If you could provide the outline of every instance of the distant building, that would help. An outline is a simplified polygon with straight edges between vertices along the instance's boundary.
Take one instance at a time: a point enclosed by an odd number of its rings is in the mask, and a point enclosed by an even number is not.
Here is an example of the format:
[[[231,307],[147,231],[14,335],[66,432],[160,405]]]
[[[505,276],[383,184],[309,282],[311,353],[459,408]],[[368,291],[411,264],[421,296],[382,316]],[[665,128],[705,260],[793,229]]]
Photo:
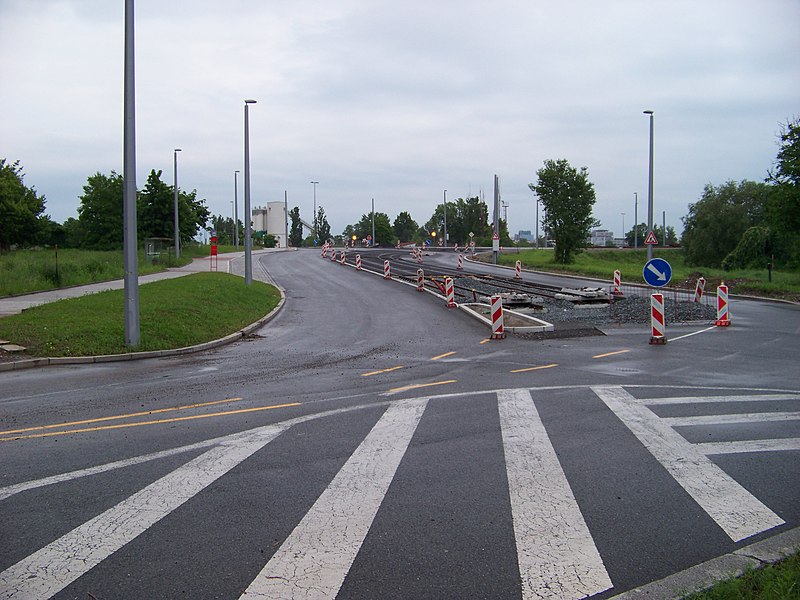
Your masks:
[[[530,242],[534,241],[534,237],[531,230],[520,230],[516,237],[516,241],[523,240]]]
[[[257,207],[252,210],[253,231],[257,232],[261,231],[274,236],[278,243],[279,247],[283,248],[287,247],[286,226],[288,219],[284,202],[268,202],[266,207]]]
[[[603,229],[596,229],[591,231],[590,245],[594,246],[607,247],[611,241],[611,245],[616,245],[614,235],[612,231]]]

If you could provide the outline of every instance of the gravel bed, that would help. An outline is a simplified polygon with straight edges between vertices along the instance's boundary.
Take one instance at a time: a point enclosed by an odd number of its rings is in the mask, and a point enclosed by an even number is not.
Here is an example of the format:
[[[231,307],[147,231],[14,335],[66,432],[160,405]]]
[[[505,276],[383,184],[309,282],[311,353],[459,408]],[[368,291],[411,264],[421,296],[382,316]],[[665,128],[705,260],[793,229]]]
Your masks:
[[[627,295],[614,300],[610,304],[588,305],[577,304],[564,300],[536,297],[536,303],[544,308],[538,309],[509,307],[510,309],[537,317],[554,324],[568,322],[576,322],[592,325],[636,323],[650,323],[650,296]],[[716,311],[715,307],[705,303],[700,304],[689,301],[677,301],[669,293],[665,293],[665,310],[667,323],[706,322],[716,319]],[[479,296],[494,294],[497,290],[476,279],[457,278],[453,283],[475,290]]]

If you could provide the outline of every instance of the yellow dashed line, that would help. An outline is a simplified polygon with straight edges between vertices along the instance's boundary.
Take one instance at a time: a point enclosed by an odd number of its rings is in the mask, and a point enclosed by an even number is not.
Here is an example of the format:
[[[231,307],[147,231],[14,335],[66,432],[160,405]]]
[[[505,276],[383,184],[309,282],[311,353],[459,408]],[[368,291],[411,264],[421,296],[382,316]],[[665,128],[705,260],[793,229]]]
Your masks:
[[[19,436],[0,438],[0,442],[21,439],[26,439],[48,437],[62,435],[118,429],[177,422],[240,414],[289,407],[298,406],[302,404],[297,402],[295,403],[290,403],[243,409],[214,413],[148,421],[102,426],[89,428],[76,429]]]
[[[625,353],[630,352],[630,349],[622,349],[624,350],[620,350],[612,352],[592,356],[593,359],[601,358]]]
[[[0,435],[4,435],[56,428],[60,428],[95,423],[132,418],[168,412],[184,410],[225,403],[240,401],[243,398],[237,397],[227,399],[172,407],[119,415],[54,424],[30,427],[12,430],[0,431]]]
[[[511,371],[511,373],[518,373],[546,369],[547,369],[559,366],[557,363],[552,363],[552,364],[536,366],[532,367],[517,369]]]
[[[403,368],[403,366],[396,366],[389,368],[375,371],[366,373],[363,373],[359,376],[366,377],[373,376],[379,374],[391,372]]]
[[[456,354],[455,350],[450,352],[444,353],[437,356],[431,358],[432,361],[447,357]]]

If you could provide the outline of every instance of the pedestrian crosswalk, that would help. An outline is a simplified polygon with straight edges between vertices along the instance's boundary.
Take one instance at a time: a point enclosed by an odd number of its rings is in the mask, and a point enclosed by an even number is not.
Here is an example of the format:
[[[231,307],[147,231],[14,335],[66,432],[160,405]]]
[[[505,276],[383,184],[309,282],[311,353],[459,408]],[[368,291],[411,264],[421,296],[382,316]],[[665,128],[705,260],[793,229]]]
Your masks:
[[[536,598],[586,598],[614,589],[614,573],[602,556],[584,509],[593,499],[576,494],[570,480],[576,465],[566,463],[556,450],[538,406],[551,401],[551,391],[523,388],[459,395],[448,393],[446,404],[434,396],[389,401],[347,459],[305,513],[270,552],[241,588],[230,590],[231,598],[312,599],[337,599],[378,517],[380,508],[396,479],[423,418],[454,406],[454,401],[467,403],[486,398],[496,403],[497,425],[486,424],[487,435],[499,435],[509,504],[496,509],[511,516],[519,595],[524,600]],[[610,411],[710,519],[705,527],[718,527],[735,543],[785,524],[785,520],[709,458],[716,454],[795,451],[800,449],[800,394],[726,394],[719,390],[704,396],[691,395],[647,398],[649,388],[614,386],[575,387],[581,394],[592,393],[598,406]],[[124,477],[124,468],[191,451],[193,458],[13,564],[0,563],[0,599],[44,599],[54,597],[167,517],[244,463],[256,459],[295,426],[367,408],[354,406],[300,417],[191,445],[0,488],[0,515],[7,523],[15,516],[3,514],[4,501],[26,491],[89,477]],[[762,422],[797,424],[797,435],[772,439],[688,441],[679,431],[683,427],[758,423]],[[269,536],[269,522],[252,535]],[[658,416],[659,407],[671,407],[670,416]],[[758,404],[768,405],[769,410],[757,410]],[[137,597],[135,590],[120,596]]]

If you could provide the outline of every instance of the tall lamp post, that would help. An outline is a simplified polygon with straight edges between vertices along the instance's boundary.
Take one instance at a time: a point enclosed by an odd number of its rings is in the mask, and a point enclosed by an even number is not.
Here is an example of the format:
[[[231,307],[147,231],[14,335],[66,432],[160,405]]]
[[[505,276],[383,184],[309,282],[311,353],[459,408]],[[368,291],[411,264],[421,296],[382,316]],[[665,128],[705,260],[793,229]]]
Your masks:
[[[446,247],[448,242],[447,229],[447,215],[446,194],[447,190],[445,188],[443,195],[444,222],[443,239],[443,246]]]
[[[238,221],[238,175],[240,172],[240,170],[234,170],[234,188],[235,192],[234,199],[234,242],[237,252],[239,248]]]
[[[136,201],[136,160],[135,137],[135,99],[134,0],[126,0],[124,13],[124,105],[123,194],[124,286],[124,339],[126,346],[135,347],[140,344],[140,325],[138,279],[138,251]]]
[[[626,238],[625,229],[625,212],[621,212],[622,218],[622,246],[624,249],[625,245]]]
[[[231,205],[232,214],[233,222],[233,227],[231,241],[233,241],[234,237],[234,232],[236,227],[234,211],[234,201],[230,201]]]
[[[635,201],[634,224],[634,245],[635,249],[638,249],[638,192],[635,192]]]
[[[256,100],[250,99],[244,100],[244,200],[245,204],[244,209],[245,233],[244,248],[245,246],[245,285],[252,285],[252,251],[250,193],[250,163],[249,140],[249,104],[256,104]]]
[[[643,114],[649,115],[649,169],[648,192],[648,236],[653,229],[653,174],[654,152],[654,146],[653,137],[654,129],[653,110],[644,110]],[[653,244],[647,244],[647,259],[652,261],[653,255]]]
[[[174,150],[174,235],[175,257],[180,259],[180,248],[179,225],[178,191],[178,180],[177,153],[182,151],[179,147]]]
[[[313,212],[312,219],[314,239],[317,239],[317,220],[316,197],[316,187],[319,182],[317,181],[312,181],[310,182],[313,186]]]

